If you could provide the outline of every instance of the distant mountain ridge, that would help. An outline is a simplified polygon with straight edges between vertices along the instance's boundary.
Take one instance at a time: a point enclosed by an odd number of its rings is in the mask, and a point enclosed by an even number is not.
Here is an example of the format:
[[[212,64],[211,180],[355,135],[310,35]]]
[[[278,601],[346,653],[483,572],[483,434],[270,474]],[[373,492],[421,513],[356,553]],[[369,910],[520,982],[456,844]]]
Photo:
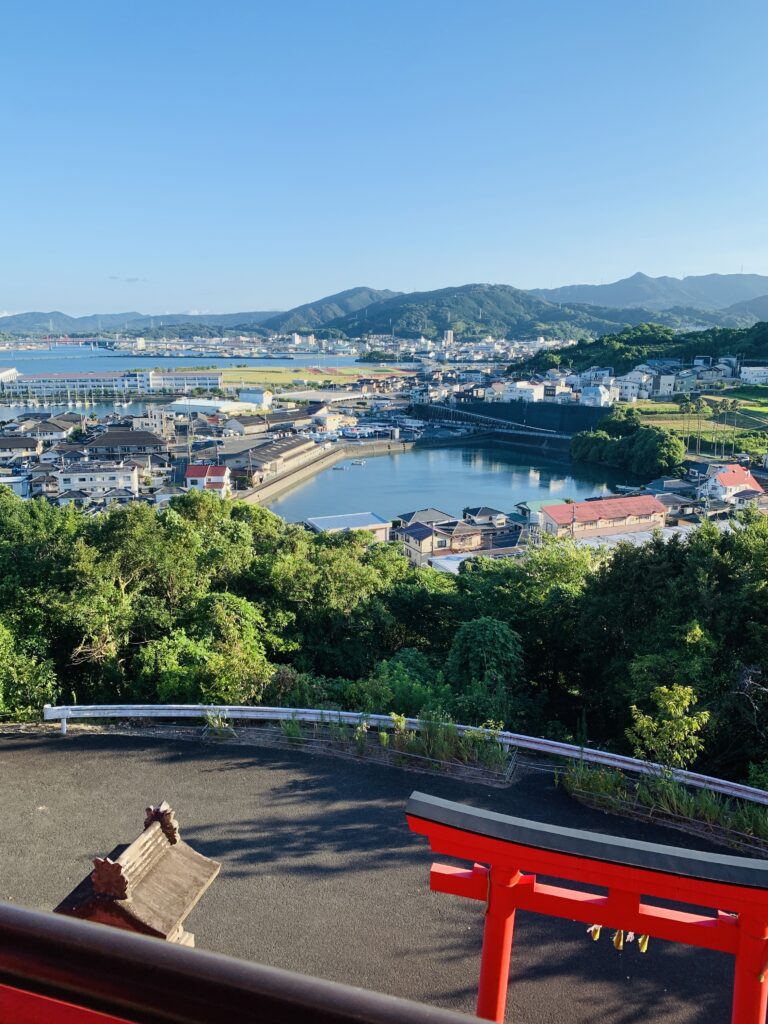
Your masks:
[[[652,310],[661,311],[679,307],[687,307],[705,310],[724,309],[768,294],[768,276],[744,274],[688,276],[684,278],[664,277],[652,278],[640,272],[628,278],[602,285],[571,285],[550,289],[531,289],[531,293],[552,302],[569,304],[578,303],[624,308],[639,306]]]
[[[759,321],[768,321],[768,293],[747,301],[736,303],[728,308],[726,312],[736,315],[747,316],[753,316]]]
[[[232,313],[190,314],[184,313],[150,315],[137,312],[110,314],[93,314],[75,318],[59,311],[21,313],[0,318],[0,332],[24,334],[79,334],[95,332],[127,330],[131,332],[168,326],[195,325],[228,329],[263,327],[265,331],[278,333],[305,332],[320,328],[329,321],[347,315],[365,307],[401,294],[395,291],[360,286],[284,311],[263,311]]]
[[[196,324],[207,326],[213,325],[228,328],[239,326],[254,326],[275,315],[275,310],[270,311],[223,314],[162,314],[153,316],[137,312],[110,314],[92,314],[74,318],[59,311],[43,312],[29,312],[0,317],[0,331],[16,334],[83,334],[127,330],[134,331],[163,325]]]
[[[471,284],[452,288],[401,294],[326,323],[325,330],[340,332],[348,336],[392,333],[403,338],[438,338],[448,329],[463,337],[491,335],[524,338],[540,335],[562,338],[606,334],[648,321],[656,321],[676,329],[689,329],[713,326],[738,326],[751,324],[755,317],[685,310],[658,313],[645,308],[615,308],[585,304],[555,304],[536,295],[507,285]]]
[[[295,332],[318,329],[337,319],[356,312],[369,306],[395,297],[401,294],[387,289],[382,290],[359,286],[294,308],[286,312],[275,315],[264,321],[262,326],[277,333]]]
[[[453,330],[457,337],[469,338],[489,335],[523,338],[542,336],[557,338],[595,336],[614,333],[642,323],[655,322],[678,331],[702,330],[711,327],[748,327],[759,319],[768,319],[768,279],[753,275],[729,275],[748,279],[733,285],[728,276],[714,275],[696,279],[650,278],[641,274],[606,286],[573,286],[549,291],[561,296],[555,301],[545,298],[542,291],[524,291],[509,285],[476,283],[422,292],[405,293],[360,286],[282,312],[264,311],[209,314],[174,314],[150,315],[134,312],[73,317],[60,312],[30,312],[0,318],[0,332],[15,334],[55,334],[85,335],[109,331],[158,338],[175,328],[179,337],[216,336],[218,332],[247,332],[262,335],[317,332],[328,336],[395,335],[405,338],[439,338],[445,330]],[[764,289],[758,294],[723,307],[694,305],[691,301],[678,301],[662,309],[657,306],[680,298],[681,284],[686,295],[696,290],[690,282],[697,282],[700,295],[706,290],[710,304],[716,291],[718,303],[738,291]],[[585,290],[595,301],[588,302],[565,298],[566,294],[581,295]],[[621,294],[627,295],[627,304],[618,306],[610,302]],[[645,305],[629,301],[643,295],[647,297]]]

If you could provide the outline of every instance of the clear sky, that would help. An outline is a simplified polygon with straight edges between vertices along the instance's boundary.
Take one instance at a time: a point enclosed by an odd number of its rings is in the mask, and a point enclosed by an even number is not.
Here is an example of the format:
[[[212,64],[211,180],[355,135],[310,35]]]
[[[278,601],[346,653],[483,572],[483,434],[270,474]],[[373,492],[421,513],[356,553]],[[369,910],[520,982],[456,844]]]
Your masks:
[[[60,309],[73,314],[119,311],[238,311],[283,308],[359,284],[413,291],[479,281],[530,287],[613,280],[640,270],[653,275],[768,271],[768,4],[761,0],[188,0],[5,0],[0,12],[0,311]]]

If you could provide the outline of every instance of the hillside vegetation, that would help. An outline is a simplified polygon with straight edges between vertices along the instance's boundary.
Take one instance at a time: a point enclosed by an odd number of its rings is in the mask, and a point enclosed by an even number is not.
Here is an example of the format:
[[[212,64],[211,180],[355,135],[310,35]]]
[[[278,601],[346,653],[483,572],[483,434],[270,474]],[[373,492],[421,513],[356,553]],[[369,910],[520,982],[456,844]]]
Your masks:
[[[743,329],[716,328],[700,331],[677,334],[671,329],[657,323],[646,323],[592,340],[586,339],[562,352],[544,353],[528,362],[529,369],[543,370],[557,366],[568,366],[580,371],[594,365],[613,367],[615,374],[623,374],[637,365],[650,359],[671,358],[689,362],[697,355],[718,356],[730,354],[749,360],[768,359],[768,323],[762,322]]]
[[[195,493],[176,499],[165,512],[137,502],[95,518],[39,500],[23,502],[0,486],[0,713],[38,718],[44,702],[119,703],[135,702],[244,703],[438,715],[477,725],[491,719],[516,730],[633,751],[636,744],[625,731],[638,723],[633,709],[685,732],[689,706],[709,714],[696,764],[705,771],[742,778],[764,772],[768,756],[768,604],[764,599],[768,543],[768,517],[756,518],[729,535],[704,526],[688,539],[621,547],[612,555],[577,548],[568,541],[547,542],[524,559],[469,562],[458,576],[413,568],[394,546],[373,544],[366,533],[313,535],[259,507]],[[685,691],[675,710],[658,704],[659,687]]]
[[[353,314],[362,309],[400,294],[386,289],[382,290],[365,287],[358,287],[296,307],[286,312],[275,315],[264,321],[263,328],[280,333],[311,331],[324,326],[348,314]]]
[[[134,336],[142,334],[152,339],[168,336],[189,337],[236,333],[249,333],[265,337],[275,334],[315,332],[324,337],[396,334],[404,339],[436,338],[449,329],[462,339],[481,338],[489,334],[512,339],[544,336],[552,338],[588,337],[615,332],[651,320],[679,330],[703,329],[711,326],[748,327],[756,318],[749,304],[724,310],[695,308],[691,303],[680,302],[662,312],[636,304],[619,307],[609,303],[591,305],[576,301],[548,301],[539,294],[504,285],[471,284],[458,287],[404,294],[384,289],[357,287],[279,313],[262,311],[231,313],[145,315],[138,313],[92,315],[76,318],[60,313],[26,313],[0,318],[0,330],[20,334],[63,333],[79,337],[97,332]]]

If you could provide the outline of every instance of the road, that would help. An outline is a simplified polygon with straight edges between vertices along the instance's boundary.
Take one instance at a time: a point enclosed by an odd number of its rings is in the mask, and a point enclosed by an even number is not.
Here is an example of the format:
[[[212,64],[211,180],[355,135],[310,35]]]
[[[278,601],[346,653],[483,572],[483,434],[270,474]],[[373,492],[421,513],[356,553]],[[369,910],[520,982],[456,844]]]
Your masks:
[[[680,834],[628,822],[579,807],[544,774],[530,773],[505,790],[301,752],[77,733],[68,736],[0,735],[0,797],[4,821],[0,834],[0,899],[48,911],[90,870],[90,859],[139,834],[145,806],[167,799],[176,811],[185,840],[223,864],[221,875],[186,922],[199,947],[469,1012],[473,1009],[478,974],[483,908],[473,901],[428,892],[430,853],[424,840],[409,833],[402,809],[412,789],[538,820],[680,845],[686,841]],[[644,956],[634,944],[617,954],[606,934],[596,944],[588,939],[583,925],[518,913],[507,1019],[522,1024],[594,1024],[702,1024],[728,1020],[732,966],[726,956],[653,941]]]

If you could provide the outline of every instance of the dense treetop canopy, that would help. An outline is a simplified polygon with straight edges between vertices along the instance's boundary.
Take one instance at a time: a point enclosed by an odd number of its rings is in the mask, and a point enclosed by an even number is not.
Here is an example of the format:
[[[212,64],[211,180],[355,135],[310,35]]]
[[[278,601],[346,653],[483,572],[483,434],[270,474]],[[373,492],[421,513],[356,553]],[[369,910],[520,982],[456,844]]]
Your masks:
[[[689,687],[700,727],[697,766],[742,779],[768,761],[766,678],[768,667],[768,519],[754,516],[726,534],[704,525],[687,539],[619,547],[610,554],[579,548],[569,541],[550,541],[520,560],[470,560],[458,576],[412,568],[395,546],[375,544],[367,534],[313,535],[259,507],[195,493],[179,498],[164,512],[136,502],[94,518],[38,500],[23,502],[0,486],[0,711],[15,716],[39,716],[43,702],[247,702],[405,713],[440,713],[474,725],[491,719],[516,730],[632,751],[629,735],[659,736],[647,719],[658,717],[660,687]],[[673,725],[687,736],[686,705]]]

